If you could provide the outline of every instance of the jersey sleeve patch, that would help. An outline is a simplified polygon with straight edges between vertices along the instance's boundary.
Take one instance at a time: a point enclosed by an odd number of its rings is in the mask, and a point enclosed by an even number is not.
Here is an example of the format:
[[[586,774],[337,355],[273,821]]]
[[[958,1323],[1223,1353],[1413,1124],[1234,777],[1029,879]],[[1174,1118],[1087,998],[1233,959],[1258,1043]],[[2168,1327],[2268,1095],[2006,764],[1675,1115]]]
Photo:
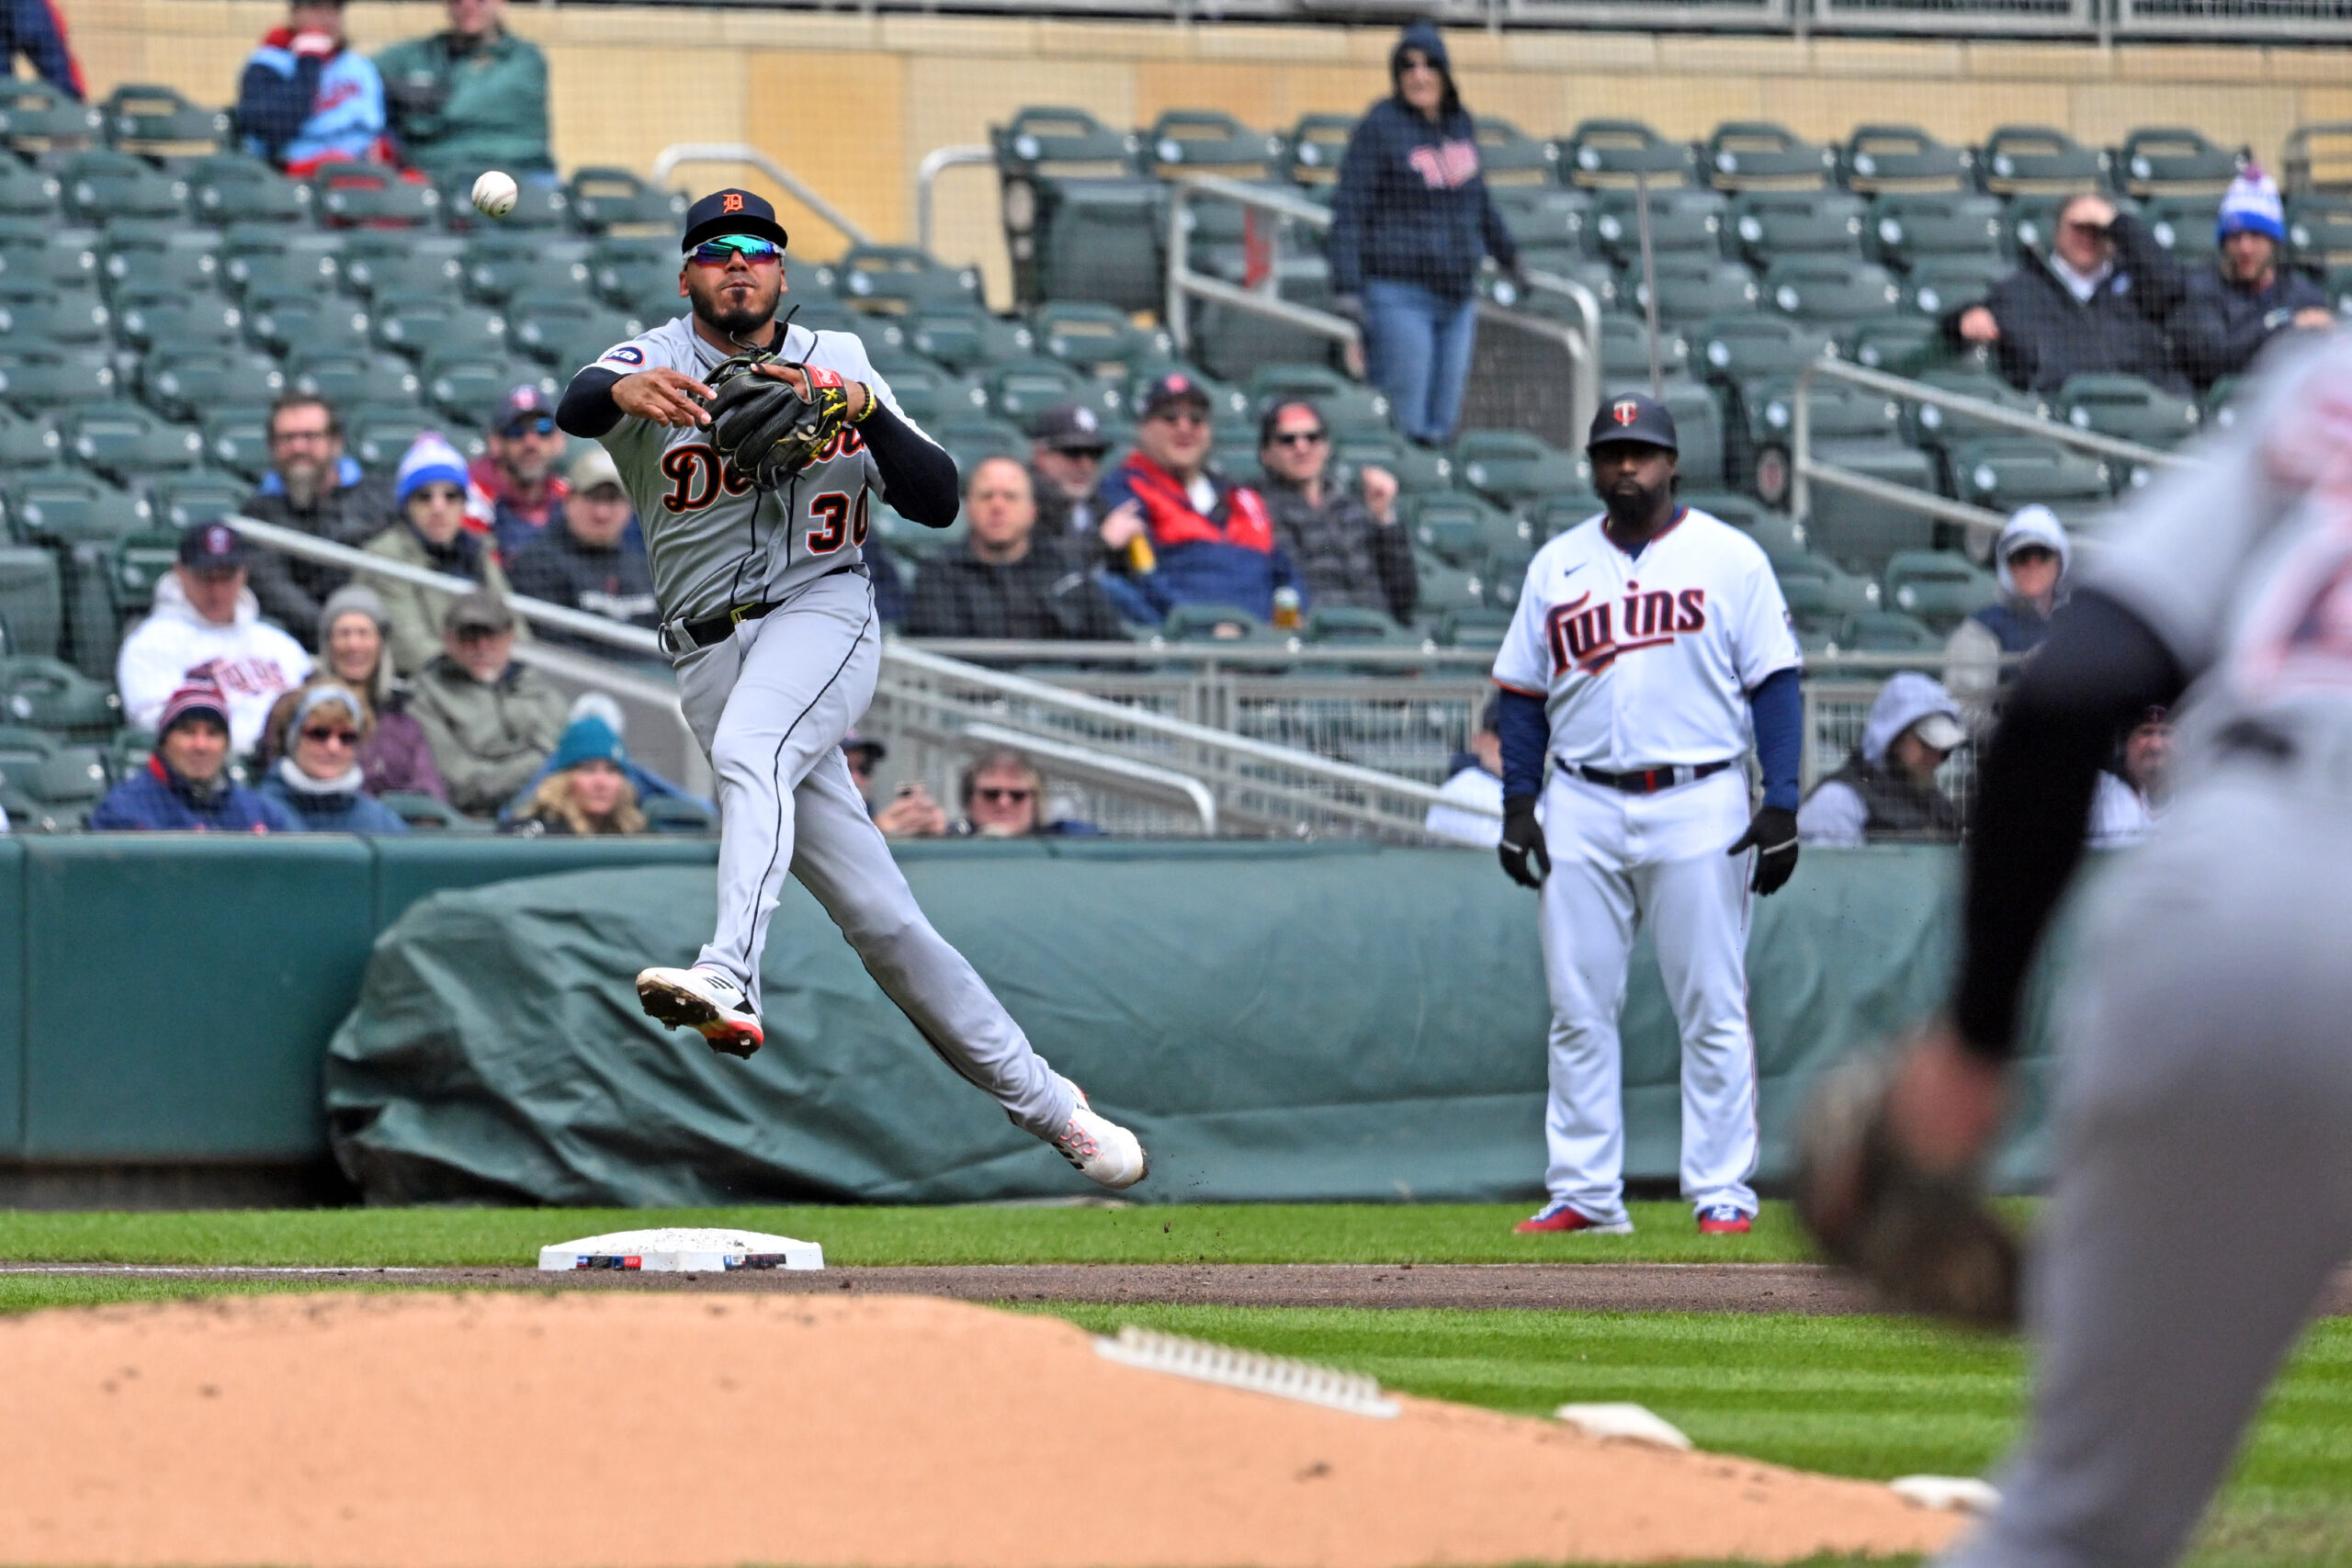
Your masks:
[[[608,350],[596,361],[600,365],[616,365],[631,368],[640,368],[646,364],[646,356],[642,349],[632,344],[623,344]]]

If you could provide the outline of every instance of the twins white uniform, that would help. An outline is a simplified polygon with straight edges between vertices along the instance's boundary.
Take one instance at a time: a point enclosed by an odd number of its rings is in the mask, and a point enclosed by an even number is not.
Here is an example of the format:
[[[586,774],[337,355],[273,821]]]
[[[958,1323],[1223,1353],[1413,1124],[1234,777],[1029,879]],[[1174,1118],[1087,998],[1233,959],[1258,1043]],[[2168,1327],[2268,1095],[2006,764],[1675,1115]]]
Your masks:
[[[1017,1125],[1050,1140],[1069,1122],[1076,1091],[1048,1066],[967,961],[929,926],[851,778],[839,742],[870,704],[878,673],[880,627],[859,551],[883,478],[854,426],[783,489],[762,493],[737,476],[710,446],[707,427],[673,427],[626,416],[600,439],[616,463],[646,536],[655,590],[687,720],[714,764],[722,821],[717,930],[695,964],[733,976],[756,1011],[765,934],[787,870],[817,897],[881,987],[954,1069],[998,1100]],[[590,367],[625,375],[665,366],[702,379],[725,358],[683,316],[609,350]],[[854,334],[791,328],[779,346],[783,355],[863,383],[895,413],[899,408]],[[679,639],[680,625],[764,604],[776,607],[704,648]]]
[[[1598,515],[1549,542],[1531,563],[1514,622],[1492,668],[1499,686],[1545,702],[1552,771],[1543,796],[1543,829],[1552,868],[1541,889],[1541,930],[1550,1002],[1547,1191],[1600,1226],[1624,1224],[1619,1019],[1635,929],[1649,923],[1682,1042],[1681,1190],[1699,1208],[1757,1209],[1749,1181],[1758,1157],[1756,1074],[1744,979],[1751,857],[1726,854],[1751,820],[1745,757],[1755,742],[1747,695],[1771,674],[1802,663],[1783,600],[1763,551],[1741,532],[1690,508],[1635,555],[1611,542]]]

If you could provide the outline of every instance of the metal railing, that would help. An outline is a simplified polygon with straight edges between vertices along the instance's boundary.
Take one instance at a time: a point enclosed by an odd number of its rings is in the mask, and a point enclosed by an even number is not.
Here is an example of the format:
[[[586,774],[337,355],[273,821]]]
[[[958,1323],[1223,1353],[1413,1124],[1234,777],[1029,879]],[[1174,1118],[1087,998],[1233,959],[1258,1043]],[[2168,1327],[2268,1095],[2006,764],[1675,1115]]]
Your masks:
[[[916,223],[918,246],[927,254],[935,254],[933,248],[935,215],[933,188],[940,177],[951,168],[971,166],[994,167],[995,150],[987,144],[964,144],[935,147],[921,160],[916,175]]]
[[[866,231],[841,211],[806,182],[766,153],[747,143],[687,142],[667,146],[654,158],[648,183],[663,186],[676,169],[689,164],[741,164],[754,167],[858,247],[872,243]]]
[[[1333,220],[1329,210],[1306,197],[1216,175],[1179,174],[1169,180],[1163,322],[1182,353],[1193,357],[1191,308],[1194,299],[1220,304],[1359,350],[1363,337],[1358,324],[1343,316],[1280,297],[1279,238],[1274,241],[1270,261],[1255,282],[1241,286],[1194,269],[1190,263],[1188,210],[1195,199],[1222,200],[1326,232]],[[1578,437],[1600,406],[1601,307],[1589,290],[1576,281],[1532,269],[1525,275],[1530,288],[1562,298],[1577,314],[1577,324],[1504,306],[1482,297],[1476,305],[1479,321],[1557,348],[1568,360],[1573,385],[1565,429]]]

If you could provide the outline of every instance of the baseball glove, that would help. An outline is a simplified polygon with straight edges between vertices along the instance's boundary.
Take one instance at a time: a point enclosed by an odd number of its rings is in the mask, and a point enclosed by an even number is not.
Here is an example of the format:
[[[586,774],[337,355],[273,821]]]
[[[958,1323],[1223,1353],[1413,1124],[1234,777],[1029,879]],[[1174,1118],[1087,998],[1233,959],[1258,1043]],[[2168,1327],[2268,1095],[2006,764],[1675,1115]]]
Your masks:
[[[1898,1051],[1875,1060],[1849,1064],[1832,1072],[1818,1089],[1799,1131],[1794,1199],[1798,1216],[1826,1258],[1862,1276],[1892,1309],[1998,1331],[2016,1327],[2020,1252],[2016,1238],[1985,1202],[1973,1171],[1945,1174],[1922,1169],[1902,1146],[1888,1122],[1888,1091],[1904,1055]]]
[[[778,359],[772,352],[759,351],[738,355],[719,364],[706,379],[715,393],[708,405],[712,446],[745,479],[761,490],[776,490],[807,467],[848,423],[849,403],[846,384],[837,372]],[[806,375],[809,390],[805,399],[787,383],[756,368],[767,365],[790,366]]]

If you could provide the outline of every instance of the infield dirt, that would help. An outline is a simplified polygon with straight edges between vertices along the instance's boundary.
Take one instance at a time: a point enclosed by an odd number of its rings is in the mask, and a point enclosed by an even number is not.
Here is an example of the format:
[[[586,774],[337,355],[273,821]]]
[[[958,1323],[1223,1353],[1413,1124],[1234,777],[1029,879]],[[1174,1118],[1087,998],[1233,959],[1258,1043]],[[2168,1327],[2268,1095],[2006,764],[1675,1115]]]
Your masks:
[[[963,1568],[1236,1568],[1736,1557],[1783,1562],[1823,1551],[1917,1551],[1940,1546],[1959,1526],[1875,1486],[1736,1460],[1591,1439],[1553,1425],[1413,1398],[1385,1421],[1113,1364],[1072,1325],[933,1299],[405,1293],[247,1299],[38,1314],[0,1324],[1,1561],[28,1563],[478,1565],[847,1563]]]

